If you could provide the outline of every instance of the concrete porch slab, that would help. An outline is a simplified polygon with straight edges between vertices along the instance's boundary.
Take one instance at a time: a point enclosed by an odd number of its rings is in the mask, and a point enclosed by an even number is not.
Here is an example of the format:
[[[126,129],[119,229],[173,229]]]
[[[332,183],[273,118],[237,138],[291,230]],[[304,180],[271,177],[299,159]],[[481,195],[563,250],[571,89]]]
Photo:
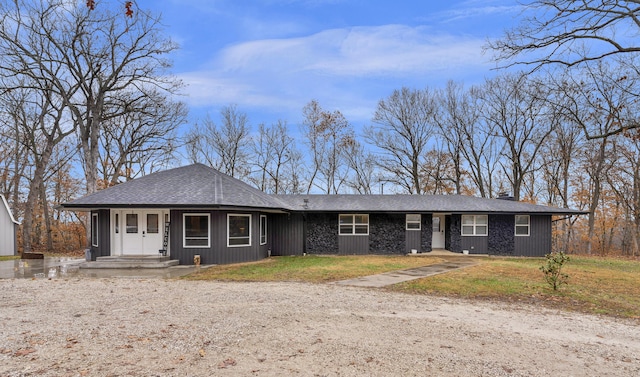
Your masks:
[[[108,256],[96,258],[96,261],[89,261],[79,264],[80,269],[153,269],[166,268],[178,265],[180,261],[176,260],[172,260],[167,256],[145,255],[129,255],[125,256]]]

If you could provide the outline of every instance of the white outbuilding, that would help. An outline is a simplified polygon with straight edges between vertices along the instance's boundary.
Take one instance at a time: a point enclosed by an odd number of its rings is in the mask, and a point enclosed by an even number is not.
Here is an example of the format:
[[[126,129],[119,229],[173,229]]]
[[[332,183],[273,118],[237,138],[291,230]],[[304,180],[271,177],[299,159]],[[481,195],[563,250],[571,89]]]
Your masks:
[[[1,203],[0,204],[0,256],[9,256],[16,255],[17,251],[17,241],[16,243],[17,228],[20,223],[16,221],[12,213],[4,196],[0,194]]]

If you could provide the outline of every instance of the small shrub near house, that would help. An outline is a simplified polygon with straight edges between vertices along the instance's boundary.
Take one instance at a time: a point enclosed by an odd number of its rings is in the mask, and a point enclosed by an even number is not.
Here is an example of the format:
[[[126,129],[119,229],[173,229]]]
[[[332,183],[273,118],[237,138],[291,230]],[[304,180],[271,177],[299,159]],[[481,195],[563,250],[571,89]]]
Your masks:
[[[565,273],[562,272],[563,265],[571,259],[563,252],[553,252],[545,255],[546,260],[544,265],[539,268],[544,274],[546,282],[552,287],[555,292],[562,284],[567,284],[569,276]]]

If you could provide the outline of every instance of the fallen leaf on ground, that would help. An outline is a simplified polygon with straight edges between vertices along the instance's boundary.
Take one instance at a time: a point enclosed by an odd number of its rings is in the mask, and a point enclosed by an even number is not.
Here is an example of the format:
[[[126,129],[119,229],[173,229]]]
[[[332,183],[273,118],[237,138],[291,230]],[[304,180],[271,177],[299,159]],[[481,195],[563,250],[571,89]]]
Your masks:
[[[22,349],[17,351],[12,355],[15,356],[24,356],[35,352],[37,351],[33,348],[28,348],[26,349]]]
[[[237,364],[237,363],[233,358],[229,358],[218,364],[218,368],[221,369],[228,368],[226,367],[238,365]]]

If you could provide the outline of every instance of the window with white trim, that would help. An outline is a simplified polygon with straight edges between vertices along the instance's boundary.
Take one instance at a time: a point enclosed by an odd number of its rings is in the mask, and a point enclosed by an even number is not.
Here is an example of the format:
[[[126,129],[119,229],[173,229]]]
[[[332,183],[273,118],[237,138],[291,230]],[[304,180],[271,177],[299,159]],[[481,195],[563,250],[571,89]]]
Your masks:
[[[368,235],[369,231],[369,214],[339,214],[339,235]]]
[[[419,214],[406,214],[406,230],[421,230],[421,215]]]
[[[93,247],[98,247],[98,228],[99,230],[98,223],[98,213],[92,213],[91,230],[91,243]]]
[[[462,224],[461,228],[462,236],[487,236],[488,232],[488,215],[462,215]]]
[[[265,215],[260,215],[260,245],[265,245],[267,242],[267,216]]]
[[[183,216],[183,247],[188,248],[210,248],[210,214],[186,213]]]
[[[528,215],[516,215],[515,218],[515,236],[529,236],[530,234],[530,216]]]
[[[227,247],[251,246],[251,214],[227,214]]]

